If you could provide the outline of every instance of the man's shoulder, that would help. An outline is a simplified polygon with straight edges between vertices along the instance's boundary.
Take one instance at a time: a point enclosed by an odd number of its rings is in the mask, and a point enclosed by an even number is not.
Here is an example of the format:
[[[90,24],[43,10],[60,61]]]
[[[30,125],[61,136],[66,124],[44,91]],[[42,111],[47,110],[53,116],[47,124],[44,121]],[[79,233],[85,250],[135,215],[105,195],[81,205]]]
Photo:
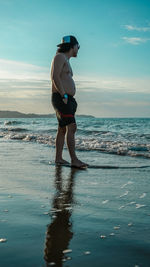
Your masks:
[[[55,57],[54,55],[54,60],[61,61],[65,61],[65,55],[64,57],[63,53],[56,53]]]

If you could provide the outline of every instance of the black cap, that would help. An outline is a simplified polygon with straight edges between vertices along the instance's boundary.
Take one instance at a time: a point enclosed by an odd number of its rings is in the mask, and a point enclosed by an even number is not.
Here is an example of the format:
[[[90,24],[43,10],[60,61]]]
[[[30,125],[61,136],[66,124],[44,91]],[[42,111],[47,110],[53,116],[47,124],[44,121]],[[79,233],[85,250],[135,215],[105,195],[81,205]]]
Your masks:
[[[59,47],[63,45],[63,44],[67,44],[74,45],[79,44],[77,40],[74,36],[68,35],[69,36],[64,36],[61,41],[61,43],[56,46]]]

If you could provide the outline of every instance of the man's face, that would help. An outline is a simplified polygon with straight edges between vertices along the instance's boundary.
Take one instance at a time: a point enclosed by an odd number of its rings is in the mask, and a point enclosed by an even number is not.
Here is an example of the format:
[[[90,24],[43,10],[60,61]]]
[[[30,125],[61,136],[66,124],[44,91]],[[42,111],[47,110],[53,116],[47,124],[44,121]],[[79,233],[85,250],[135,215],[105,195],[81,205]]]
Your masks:
[[[75,44],[77,45],[74,45],[73,50],[73,57],[77,57],[78,51],[80,47],[79,44]]]

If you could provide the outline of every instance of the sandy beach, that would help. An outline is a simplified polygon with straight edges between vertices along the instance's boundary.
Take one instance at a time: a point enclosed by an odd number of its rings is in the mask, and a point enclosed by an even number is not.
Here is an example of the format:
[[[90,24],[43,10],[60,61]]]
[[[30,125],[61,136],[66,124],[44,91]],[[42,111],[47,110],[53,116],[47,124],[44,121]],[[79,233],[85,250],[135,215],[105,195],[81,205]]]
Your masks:
[[[93,266],[97,267],[102,266],[139,266],[148,267],[150,259],[149,251],[150,247],[150,238],[149,221],[150,217],[149,204],[149,174],[150,168],[120,169],[94,169],[80,170],[63,167],[56,167],[48,163],[54,158],[54,148],[41,144],[6,140],[5,142],[1,141],[1,149],[0,156],[1,160],[0,169],[0,198],[1,202],[0,213],[0,266],[5,267],[13,267],[20,266],[24,267],[63,266]],[[114,164],[116,156],[93,152],[88,152],[78,151],[79,156],[87,161],[97,163],[101,160],[101,164]],[[122,164],[127,164],[126,158],[122,158]],[[64,156],[68,159],[68,153],[65,149]],[[130,165],[135,164],[131,158]],[[136,163],[140,164],[140,160],[137,158]]]

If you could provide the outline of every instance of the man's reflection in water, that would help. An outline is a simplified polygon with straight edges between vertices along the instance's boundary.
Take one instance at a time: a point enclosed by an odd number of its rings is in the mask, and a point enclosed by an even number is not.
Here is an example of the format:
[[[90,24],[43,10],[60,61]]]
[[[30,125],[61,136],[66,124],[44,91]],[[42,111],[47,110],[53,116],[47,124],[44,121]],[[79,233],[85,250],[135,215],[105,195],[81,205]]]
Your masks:
[[[56,193],[53,200],[52,209],[52,220],[51,224],[48,225],[46,236],[46,240],[44,254],[44,259],[46,260],[47,266],[51,266],[47,264],[50,263],[55,263],[55,266],[59,266],[61,267],[63,264],[63,260],[64,262],[67,258],[63,252],[64,250],[68,249],[70,240],[71,240],[73,236],[71,219],[72,211],[72,206],[74,201],[73,198],[73,190],[75,174],[78,170],[73,168],[72,168],[67,181],[67,185],[65,189],[63,185],[62,174],[62,168],[61,166],[57,166],[55,170],[55,181]]]

